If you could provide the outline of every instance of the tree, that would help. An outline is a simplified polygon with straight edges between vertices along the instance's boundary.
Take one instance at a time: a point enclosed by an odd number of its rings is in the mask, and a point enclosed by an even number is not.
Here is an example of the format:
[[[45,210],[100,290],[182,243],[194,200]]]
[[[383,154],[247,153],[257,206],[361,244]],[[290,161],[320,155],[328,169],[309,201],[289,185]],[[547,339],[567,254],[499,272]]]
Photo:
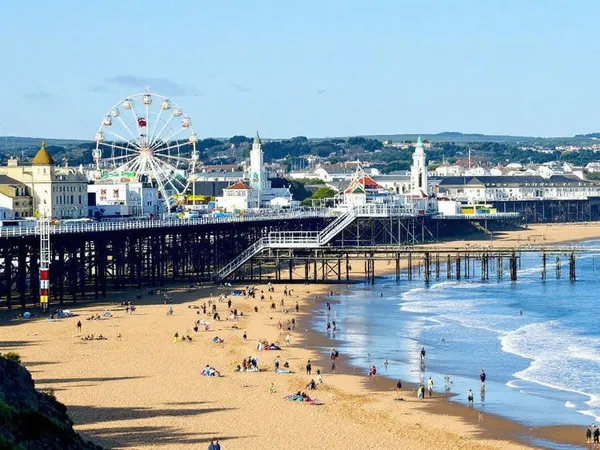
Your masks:
[[[236,147],[241,145],[242,144],[247,143],[251,143],[252,139],[248,137],[240,135],[235,135],[228,140],[228,143],[235,145]]]
[[[312,206],[312,200],[317,200],[335,197],[336,191],[328,187],[322,187],[313,192],[312,196],[302,201],[301,206]]]

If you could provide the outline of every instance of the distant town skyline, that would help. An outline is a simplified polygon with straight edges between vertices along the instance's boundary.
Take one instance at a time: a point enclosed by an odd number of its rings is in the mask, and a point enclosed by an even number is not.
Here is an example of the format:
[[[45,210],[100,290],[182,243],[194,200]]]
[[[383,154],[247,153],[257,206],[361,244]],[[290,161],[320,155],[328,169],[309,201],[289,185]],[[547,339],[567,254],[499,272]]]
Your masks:
[[[295,4],[266,0],[249,3],[239,0],[221,4],[185,0],[166,8],[160,0],[106,1],[101,6],[68,0],[5,4],[0,20],[0,46],[3,62],[0,77],[0,135],[92,140],[104,114],[121,99],[149,88],[154,92],[171,97],[190,115],[200,138],[251,135],[258,128],[265,137],[283,138],[301,135],[311,137],[456,132],[500,135],[565,136],[600,131],[600,92],[597,81],[599,40],[595,36],[595,18],[600,14],[600,4],[589,0],[570,2],[531,0],[526,2],[458,0],[454,2],[431,1],[307,1]]]

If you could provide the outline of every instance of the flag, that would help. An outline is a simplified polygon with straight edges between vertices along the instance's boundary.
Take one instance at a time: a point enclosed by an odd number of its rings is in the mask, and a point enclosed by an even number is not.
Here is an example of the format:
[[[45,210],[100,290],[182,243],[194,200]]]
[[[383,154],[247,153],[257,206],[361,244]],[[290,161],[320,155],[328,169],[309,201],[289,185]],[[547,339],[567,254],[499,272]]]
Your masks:
[[[146,127],[147,125],[146,119],[142,117],[138,118],[138,126],[141,127]]]

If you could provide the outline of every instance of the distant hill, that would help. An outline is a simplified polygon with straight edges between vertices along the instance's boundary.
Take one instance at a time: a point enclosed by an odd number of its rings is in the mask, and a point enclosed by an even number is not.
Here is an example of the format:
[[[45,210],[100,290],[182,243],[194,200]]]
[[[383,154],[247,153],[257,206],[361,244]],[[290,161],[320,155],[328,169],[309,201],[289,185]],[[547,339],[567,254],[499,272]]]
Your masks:
[[[422,139],[432,142],[453,142],[458,144],[490,142],[508,144],[549,145],[566,145],[588,143],[596,141],[600,137],[600,133],[596,133],[566,137],[544,137],[522,136],[500,135],[489,135],[473,133],[469,134],[458,132],[442,132],[434,134],[420,134]],[[414,141],[418,138],[419,134],[392,134],[388,135],[363,135],[362,137],[381,140],[400,141]]]
[[[4,151],[6,143],[9,149],[15,149],[24,150],[38,148],[44,140],[48,146],[75,147],[81,144],[91,142],[91,141],[68,139],[57,139],[37,137],[0,136],[0,150]]]
[[[458,132],[443,132],[435,134],[422,134],[420,135],[423,140],[427,140],[431,142],[447,142],[449,141],[458,143],[475,142],[490,142],[509,143],[530,142],[544,138],[540,138],[521,136],[499,135],[487,135],[475,133],[471,134],[467,134]],[[418,134],[397,134],[393,135],[377,135],[363,136],[374,139],[396,141],[416,141]]]

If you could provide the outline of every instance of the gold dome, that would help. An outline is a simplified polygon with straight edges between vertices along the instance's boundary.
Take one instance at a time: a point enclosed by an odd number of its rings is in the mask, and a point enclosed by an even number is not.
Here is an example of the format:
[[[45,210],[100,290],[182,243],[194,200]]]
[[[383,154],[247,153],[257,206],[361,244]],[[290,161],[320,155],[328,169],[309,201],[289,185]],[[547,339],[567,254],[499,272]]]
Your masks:
[[[31,162],[32,165],[53,165],[54,161],[52,157],[47,150],[46,147],[45,141],[43,141],[39,150],[34,157]]]

